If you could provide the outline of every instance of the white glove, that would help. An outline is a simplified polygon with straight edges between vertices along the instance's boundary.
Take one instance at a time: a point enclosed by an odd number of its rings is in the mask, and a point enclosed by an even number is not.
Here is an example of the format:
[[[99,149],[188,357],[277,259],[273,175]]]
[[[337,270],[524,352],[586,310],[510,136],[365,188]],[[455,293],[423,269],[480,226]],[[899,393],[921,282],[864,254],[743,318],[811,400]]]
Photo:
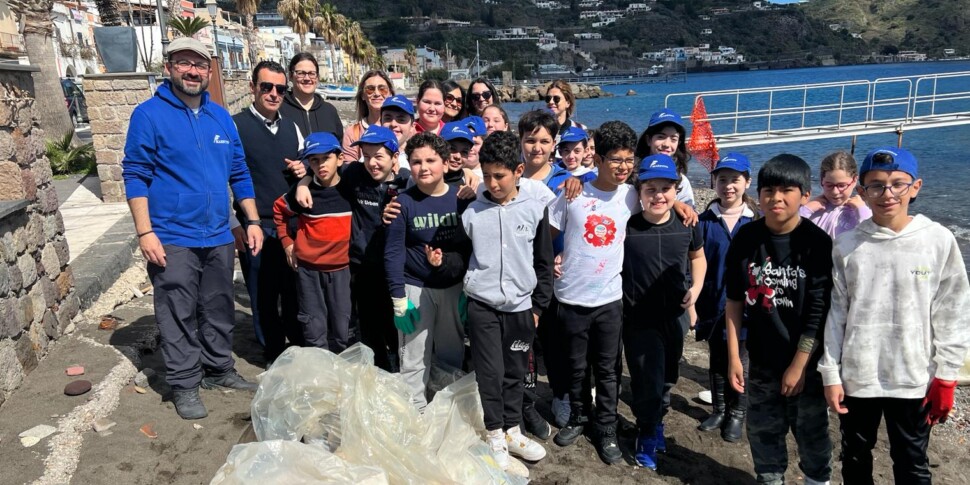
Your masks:
[[[403,317],[407,311],[408,305],[408,300],[405,296],[404,298],[392,298],[393,309],[395,317]]]

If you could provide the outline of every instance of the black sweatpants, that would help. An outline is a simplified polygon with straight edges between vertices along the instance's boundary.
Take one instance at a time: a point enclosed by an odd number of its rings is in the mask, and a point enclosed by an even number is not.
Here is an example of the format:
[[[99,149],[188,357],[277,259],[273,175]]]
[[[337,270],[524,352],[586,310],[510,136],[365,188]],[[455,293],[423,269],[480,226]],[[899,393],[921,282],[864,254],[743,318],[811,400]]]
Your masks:
[[[398,333],[393,321],[393,308],[383,266],[372,266],[351,264],[351,294],[356,309],[361,341],[374,351],[374,363],[380,368],[389,372],[398,370],[391,363],[390,355],[396,356],[399,348]]]
[[[350,272],[349,268],[328,272],[319,271],[298,266],[297,292],[299,304],[298,319],[303,327],[305,345],[327,349],[338,354],[348,347],[351,306],[350,285]]]
[[[230,243],[225,245],[205,248],[188,248],[167,244],[163,246],[166,256],[165,268],[148,262],[148,273],[154,289],[154,301],[155,317],[160,336],[160,345],[166,368],[166,380],[173,390],[193,389],[199,387],[204,372],[219,375],[234,369],[232,347],[235,322],[234,318],[233,281],[234,245]]]
[[[879,425],[884,415],[890,446],[890,456],[893,461],[893,473],[896,484],[932,484],[927,455],[931,426],[926,422],[927,410],[922,407],[922,399],[876,398],[857,398],[846,395],[843,403],[849,412],[840,416],[842,474],[846,485],[864,484],[869,485],[873,484],[872,450],[876,444]]]
[[[747,393],[739,393],[729,384],[727,376],[728,360],[727,342],[723,332],[724,326],[722,322],[708,340],[709,350],[709,371],[714,377],[711,381],[723,383],[723,389],[711,389],[711,393],[720,392],[724,397],[727,410],[739,413],[747,413]],[[750,365],[748,353],[745,343],[742,339],[739,343],[739,357],[742,364],[744,381],[748,381]]]
[[[535,336],[535,324],[531,310],[509,313],[498,311],[481,302],[469,297],[467,308],[467,331],[470,342],[470,349],[483,409],[485,430],[508,429],[519,425],[522,417],[522,404],[524,388],[523,380],[528,370],[530,350]]]
[[[274,359],[285,350],[287,340],[294,345],[302,345],[304,340],[300,324],[297,320],[298,307],[296,289],[296,274],[287,262],[284,250],[276,234],[275,229],[264,228],[264,242],[261,250],[255,257],[248,251],[240,255],[240,263],[250,299],[254,329],[258,340],[263,346],[267,358]]]
[[[561,330],[561,347],[565,361],[564,370],[567,376],[568,392],[571,403],[583,403],[583,381],[586,375],[587,361],[592,367],[596,385],[595,408],[595,423],[597,432],[616,425],[617,417],[618,379],[616,372],[616,363],[619,353],[622,324],[622,302],[618,300],[598,307],[583,307],[560,302],[557,312]]]
[[[670,405],[670,392],[679,378],[679,362],[683,353],[684,330],[679,317],[673,319],[652,321],[647,317],[642,316],[637,318],[626,318],[623,325],[623,342],[630,374],[633,400],[631,407],[641,434],[653,435],[657,426],[668,412]]]

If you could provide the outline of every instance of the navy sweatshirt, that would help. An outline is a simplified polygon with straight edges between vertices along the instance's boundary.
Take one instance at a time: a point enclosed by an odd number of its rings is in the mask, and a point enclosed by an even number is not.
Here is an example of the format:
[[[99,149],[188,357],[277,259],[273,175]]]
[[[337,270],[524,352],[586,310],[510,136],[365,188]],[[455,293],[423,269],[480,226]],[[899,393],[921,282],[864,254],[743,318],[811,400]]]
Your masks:
[[[427,195],[414,186],[399,195],[397,200],[400,205],[400,215],[388,226],[385,253],[385,269],[391,297],[405,298],[404,285],[432,288],[447,288],[461,282],[465,272],[471,251],[471,244],[461,227],[460,215],[472,200],[461,200],[457,198],[458,187],[450,186],[445,194],[435,197]],[[441,267],[433,267],[428,263],[424,245],[441,249],[444,255]]]
[[[341,180],[337,187],[350,202],[353,214],[352,223],[352,236],[350,248],[350,261],[354,264],[364,265],[369,269],[377,269],[383,272],[386,232],[382,219],[383,210],[392,197],[405,190],[411,173],[405,168],[401,168],[393,180],[380,182],[376,181],[371,177],[363,163],[344,163],[341,173]]]

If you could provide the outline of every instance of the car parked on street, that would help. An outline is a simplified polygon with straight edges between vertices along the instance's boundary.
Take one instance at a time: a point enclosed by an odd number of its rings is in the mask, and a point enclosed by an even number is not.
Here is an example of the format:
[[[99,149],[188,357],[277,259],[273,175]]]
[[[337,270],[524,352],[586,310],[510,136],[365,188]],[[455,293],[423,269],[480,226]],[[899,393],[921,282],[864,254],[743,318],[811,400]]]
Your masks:
[[[79,85],[71,78],[61,79],[61,84],[64,94],[66,106],[73,124],[76,126],[80,123],[88,123],[89,121],[87,106],[84,94]]]

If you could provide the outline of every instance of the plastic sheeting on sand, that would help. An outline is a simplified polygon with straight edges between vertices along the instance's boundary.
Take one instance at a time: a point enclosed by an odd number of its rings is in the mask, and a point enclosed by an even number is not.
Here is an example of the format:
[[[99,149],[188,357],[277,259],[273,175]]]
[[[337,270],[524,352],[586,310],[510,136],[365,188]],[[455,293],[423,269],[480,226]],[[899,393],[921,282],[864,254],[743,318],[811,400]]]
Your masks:
[[[323,448],[294,441],[273,440],[235,445],[228,456],[227,461],[217,472],[209,485],[244,485],[248,484],[273,485],[332,484],[387,485],[388,481],[385,473],[380,468],[350,464]]]
[[[469,374],[446,386],[438,392],[421,415],[410,402],[406,387],[398,375],[388,373],[374,366],[372,350],[358,343],[338,356],[323,349],[289,347],[262,376],[252,404],[252,421],[258,441],[280,440],[301,441],[331,451],[351,465],[375,467],[384,471],[390,484],[451,484],[488,483],[524,485],[528,479],[508,475],[495,464],[486,445],[482,440],[482,411],[474,375]]]

